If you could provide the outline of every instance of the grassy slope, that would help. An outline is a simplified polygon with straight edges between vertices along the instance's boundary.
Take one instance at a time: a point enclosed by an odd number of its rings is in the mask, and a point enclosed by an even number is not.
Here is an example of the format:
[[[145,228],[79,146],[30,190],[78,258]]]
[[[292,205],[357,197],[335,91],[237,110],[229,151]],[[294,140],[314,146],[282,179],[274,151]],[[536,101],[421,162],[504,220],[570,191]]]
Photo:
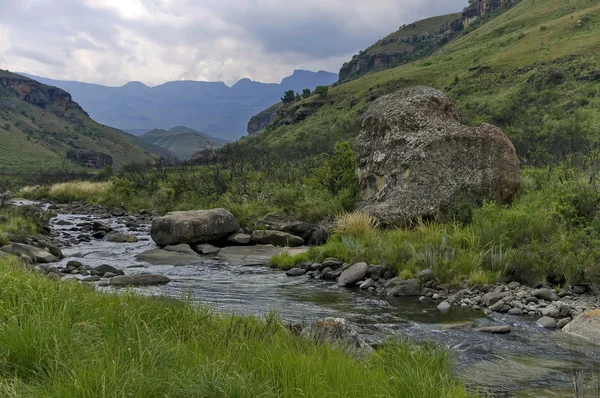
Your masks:
[[[36,273],[24,271],[15,258],[0,259],[0,315],[3,320],[0,330],[0,396],[5,397],[149,397],[394,397],[466,397],[464,390],[450,375],[448,358],[444,353],[430,347],[419,347],[404,343],[388,345],[371,358],[363,361],[348,358],[340,351],[293,336],[276,317],[272,316],[263,321],[254,318],[215,314],[207,309],[168,299],[140,297],[129,294],[104,294],[74,282],[55,283]]]
[[[494,122],[504,128],[509,135],[517,135],[517,131],[511,130],[511,112],[520,117],[527,117],[528,110],[542,107],[549,113],[562,110],[566,104],[586,97],[588,104],[580,108],[595,124],[600,120],[596,110],[600,103],[595,82],[578,82],[577,77],[600,69],[600,5],[590,0],[524,0],[512,9],[447,45],[430,58],[367,76],[330,89],[327,104],[302,122],[289,126],[280,126],[263,133],[255,139],[276,148],[291,148],[326,135],[339,139],[352,139],[356,133],[358,116],[366,109],[372,99],[408,85],[422,84],[444,90],[455,99],[465,112],[468,123]],[[555,101],[545,104],[533,101],[512,109],[510,105],[519,100],[521,88],[532,91],[530,80],[546,75],[553,70],[566,71],[566,82],[553,90]],[[317,98],[311,98],[293,107],[298,109]],[[582,18],[587,19],[582,27],[576,23]],[[483,65],[489,69],[469,70]]]
[[[70,150],[83,151],[97,151],[107,153],[112,156],[117,167],[128,163],[155,159],[155,155],[142,149],[124,137],[123,133],[98,124],[78,109],[72,108],[60,117],[50,109],[46,110],[21,100],[11,91],[0,88],[0,102],[6,105],[0,107],[0,170],[9,172],[30,173],[40,170],[59,169],[66,165],[73,167],[70,162],[65,161],[66,152]],[[14,77],[15,75],[1,70],[2,76]]]
[[[193,130],[184,128],[174,128],[176,129],[166,130],[156,129],[144,134],[139,137],[147,143],[169,150],[178,156],[184,159],[188,159],[195,153],[214,144],[216,148],[223,147],[225,140],[214,141],[208,136],[199,134]]]

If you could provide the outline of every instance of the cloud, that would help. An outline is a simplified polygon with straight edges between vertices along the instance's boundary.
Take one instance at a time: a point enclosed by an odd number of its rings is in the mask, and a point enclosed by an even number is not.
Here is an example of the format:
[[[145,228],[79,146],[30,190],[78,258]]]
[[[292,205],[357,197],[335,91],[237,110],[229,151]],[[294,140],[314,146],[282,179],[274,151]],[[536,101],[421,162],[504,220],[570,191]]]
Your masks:
[[[461,10],[467,4],[465,0],[262,0],[0,0],[0,67],[52,78],[84,81],[112,85],[120,85],[133,80],[152,85],[179,79],[222,81],[231,84],[244,77],[270,82],[277,82],[297,68],[336,70],[355,53],[406,23],[427,17]]]

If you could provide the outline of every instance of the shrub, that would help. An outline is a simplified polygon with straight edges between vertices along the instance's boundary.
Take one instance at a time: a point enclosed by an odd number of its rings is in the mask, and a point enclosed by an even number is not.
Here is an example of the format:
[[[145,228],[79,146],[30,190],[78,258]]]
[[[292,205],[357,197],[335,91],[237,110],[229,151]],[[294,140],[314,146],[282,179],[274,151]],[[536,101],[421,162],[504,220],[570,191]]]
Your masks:
[[[329,87],[327,86],[317,86],[315,90],[315,94],[316,94],[320,97],[325,97],[328,95]]]
[[[379,222],[376,218],[366,214],[358,212],[353,212],[351,213],[343,213],[336,218],[335,234],[342,236],[349,236],[355,238],[361,238],[366,239],[371,237],[379,226]]]

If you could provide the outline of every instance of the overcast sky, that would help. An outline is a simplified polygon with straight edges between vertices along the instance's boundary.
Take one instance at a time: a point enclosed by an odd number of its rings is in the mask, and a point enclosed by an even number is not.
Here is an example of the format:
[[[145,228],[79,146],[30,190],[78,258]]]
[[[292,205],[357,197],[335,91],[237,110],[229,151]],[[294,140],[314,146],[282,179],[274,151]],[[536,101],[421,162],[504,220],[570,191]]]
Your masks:
[[[462,10],[468,0],[0,0],[0,68],[64,80],[75,80],[110,85],[121,85],[129,81],[140,81],[148,85],[156,85],[168,81],[185,79],[192,80],[222,81],[231,84],[244,77],[265,82],[278,82],[295,69],[325,70],[336,72],[351,56],[404,24],[428,17]]]

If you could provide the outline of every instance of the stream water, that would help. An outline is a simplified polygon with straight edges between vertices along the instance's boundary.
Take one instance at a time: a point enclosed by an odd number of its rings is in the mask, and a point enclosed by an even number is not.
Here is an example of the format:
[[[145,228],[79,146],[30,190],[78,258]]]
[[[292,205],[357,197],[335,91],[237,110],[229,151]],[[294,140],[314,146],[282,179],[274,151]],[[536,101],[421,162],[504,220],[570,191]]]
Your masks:
[[[167,275],[173,281],[165,286],[136,289],[140,294],[169,296],[176,298],[188,297],[219,311],[261,315],[274,310],[289,322],[307,322],[326,317],[343,317],[357,324],[367,341],[378,342],[394,336],[409,337],[418,341],[434,341],[447,346],[454,355],[457,374],[471,387],[490,392],[499,397],[572,397],[572,381],[576,370],[600,369],[600,350],[596,347],[567,337],[562,332],[548,332],[535,325],[536,318],[497,315],[492,318],[471,310],[457,309],[443,315],[436,309],[437,303],[420,303],[415,299],[398,299],[337,287],[334,283],[310,279],[306,277],[290,278],[283,273],[261,266],[246,267],[230,265],[220,259],[206,258],[198,263],[185,266],[155,266],[135,260],[135,254],[157,248],[149,237],[147,225],[131,232],[122,221],[114,217],[100,219],[120,232],[136,235],[141,240],[137,243],[113,243],[98,241],[76,244],[62,248],[66,257],[60,265],[74,259],[90,266],[109,264],[123,270],[126,274],[149,273]],[[73,241],[81,232],[70,230],[79,225],[89,224],[96,217],[70,214],[61,214],[52,221],[53,234],[65,241]],[[510,324],[513,331],[507,335],[491,335],[470,330],[440,330],[444,324],[467,322],[468,320],[491,325]]]

